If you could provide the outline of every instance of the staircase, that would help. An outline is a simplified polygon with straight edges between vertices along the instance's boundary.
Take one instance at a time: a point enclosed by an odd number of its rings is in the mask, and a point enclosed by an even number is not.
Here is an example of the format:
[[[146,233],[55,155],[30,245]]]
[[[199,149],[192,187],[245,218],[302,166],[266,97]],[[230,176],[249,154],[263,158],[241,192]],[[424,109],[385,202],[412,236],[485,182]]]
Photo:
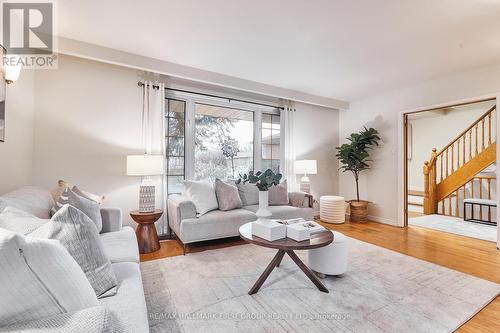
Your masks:
[[[432,149],[430,160],[425,162],[423,167],[424,181],[423,213],[426,215],[431,214],[439,214],[463,217],[462,201],[467,198],[474,198],[491,199],[495,197],[492,189],[496,189],[496,179],[494,175],[481,173],[496,162],[496,106],[493,106],[446,146],[438,152],[436,148]],[[483,214],[487,214],[491,222],[491,207],[482,209],[476,208],[482,219]]]

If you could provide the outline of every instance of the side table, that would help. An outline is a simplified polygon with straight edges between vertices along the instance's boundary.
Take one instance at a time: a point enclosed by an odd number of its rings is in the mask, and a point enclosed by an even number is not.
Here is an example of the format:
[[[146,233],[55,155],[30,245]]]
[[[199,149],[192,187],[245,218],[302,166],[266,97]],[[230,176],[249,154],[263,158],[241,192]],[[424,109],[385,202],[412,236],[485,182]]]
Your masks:
[[[163,212],[162,210],[156,210],[152,212],[143,213],[138,211],[133,211],[129,214],[135,222],[139,224],[136,230],[136,235],[138,243],[139,251],[142,255],[143,254],[154,252],[160,249],[160,245],[158,237],[154,223],[162,216]]]

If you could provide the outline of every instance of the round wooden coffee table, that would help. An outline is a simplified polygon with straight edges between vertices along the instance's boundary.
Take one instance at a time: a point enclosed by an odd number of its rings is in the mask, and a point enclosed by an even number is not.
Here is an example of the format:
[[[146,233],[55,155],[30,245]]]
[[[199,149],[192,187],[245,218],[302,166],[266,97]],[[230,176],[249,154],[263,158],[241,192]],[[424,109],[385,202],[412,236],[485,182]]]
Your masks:
[[[240,237],[249,243],[268,248],[278,249],[277,253],[265,270],[248,293],[251,295],[257,293],[261,286],[266,280],[275,267],[279,267],[285,253],[289,255],[290,257],[305,274],[316,286],[320,291],[328,293],[328,290],[318,278],[299,258],[294,252],[294,250],[305,250],[318,248],[326,246],[333,242],[333,234],[330,230],[326,230],[323,232],[313,234],[309,240],[298,242],[289,238],[285,238],[274,241],[268,241],[259,237],[252,235],[251,226],[252,223],[246,223],[240,227],[239,231]]]

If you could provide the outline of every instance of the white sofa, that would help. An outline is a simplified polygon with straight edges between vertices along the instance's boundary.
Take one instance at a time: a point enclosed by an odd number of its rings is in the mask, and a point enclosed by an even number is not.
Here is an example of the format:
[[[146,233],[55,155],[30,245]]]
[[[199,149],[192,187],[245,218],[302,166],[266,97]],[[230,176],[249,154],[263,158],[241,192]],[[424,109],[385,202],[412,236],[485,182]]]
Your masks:
[[[258,205],[250,205],[237,209],[227,211],[215,210],[209,212],[197,218],[196,209],[194,203],[184,196],[175,194],[168,197],[168,216],[169,226],[183,246],[185,255],[187,244],[203,241],[238,236],[240,226],[246,223],[256,221],[257,217],[255,213],[258,209]],[[312,199],[310,195],[300,192],[289,192],[290,202],[296,201],[295,198],[301,198],[302,205],[298,207],[287,205],[268,206],[272,214],[271,219],[280,219],[303,218],[307,220],[313,220]]]
[[[109,320],[113,329],[109,332],[126,332],[134,333],[149,332],[147,312],[139,262],[139,255],[135,233],[131,227],[122,227],[122,213],[120,209],[114,208],[102,208],[101,213],[103,226],[100,237],[106,253],[110,260],[118,282],[118,290],[117,295],[99,299],[100,306],[68,314],[63,314],[37,321],[16,324],[15,332],[37,332],[44,328],[43,332],[108,332],[100,323]],[[13,206],[41,218],[48,219],[53,202],[50,192],[46,190],[34,187],[23,187],[0,197],[0,212],[7,206]],[[14,332],[10,327],[0,327],[0,332]]]

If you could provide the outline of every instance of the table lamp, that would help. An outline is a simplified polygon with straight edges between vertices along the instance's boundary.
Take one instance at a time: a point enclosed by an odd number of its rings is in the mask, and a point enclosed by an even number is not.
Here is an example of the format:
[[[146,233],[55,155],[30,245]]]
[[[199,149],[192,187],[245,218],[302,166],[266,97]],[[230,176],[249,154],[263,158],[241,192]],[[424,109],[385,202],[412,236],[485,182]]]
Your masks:
[[[310,181],[308,176],[306,175],[311,174],[317,174],[317,161],[315,160],[298,160],[294,162],[295,173],[297,174],[301,174],[305,175],[301,178],[300,187],[300,191],[310,194]]]
[[[143,155],[131,155],[127,156],[127,176],[141,176],[142,178],[139,197],[139,212],[143,213],[155,211],[155,186],[150,176],[158,175],[162,175],[164,171],[164,157],[161,155],[149,155],[145,154]]]

